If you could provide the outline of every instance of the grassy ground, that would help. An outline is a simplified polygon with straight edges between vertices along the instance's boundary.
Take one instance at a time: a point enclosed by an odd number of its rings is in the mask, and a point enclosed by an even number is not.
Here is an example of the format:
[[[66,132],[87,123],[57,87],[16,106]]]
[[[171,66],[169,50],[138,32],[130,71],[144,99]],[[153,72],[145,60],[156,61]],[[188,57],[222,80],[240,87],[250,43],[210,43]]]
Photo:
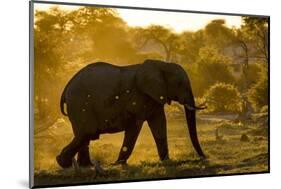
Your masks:
[[[168,134],[169,152],[171,160],[164,162],[159,162],[156,147],[147,125],[144,125],[132,155],[128,162],[128,166],[115,166],[111,165],[117,158],[123,138],[123,133],[107,135],[102,135],[101,139],[91,143],[90,152],[93,159],[99,160],[106,171],[104,175],[97,175],[94,169],[82,169],[78,172],[72,168],[63,170],[55,163],[55,156],[59,153],[63,146],[67,144],[71,138],[71,131],[69,126],[62,125],[53,128],[54,133],[65,133],[59,136],[59,140],[53,139],[45,139],[44,142],[41,138],[35,140],[35,185],[47,185],[71,183],[87,183],[128,180],[166,178],[187,177],[208,175],[241,173],[260,172],[268,172],[268,151],[267,126],[262,123],[253,122],[245,123],[234,123],[230,121],[206,121],[198,123],[198,134],[200,142],[204,152],[208,156],[208,160],[200,160],[192,147],[184,119],[180,118],[172,121],[168,119]],[[242,134],[246,134],[250,140],[243,143],[240,139]],[[215,133],[218,128],[219,134],[223,138],[217,141]]]

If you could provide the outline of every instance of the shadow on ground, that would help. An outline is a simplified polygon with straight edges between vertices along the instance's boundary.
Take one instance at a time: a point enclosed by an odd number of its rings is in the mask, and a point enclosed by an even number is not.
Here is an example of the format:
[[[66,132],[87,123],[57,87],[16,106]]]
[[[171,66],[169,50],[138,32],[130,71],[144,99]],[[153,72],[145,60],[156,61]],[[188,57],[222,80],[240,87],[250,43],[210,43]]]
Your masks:
[[[63,170],[58,170],[50,172],[43,171],[35,173],[35,185],[40,186],[49,185],[64,184],[87,183],[97,183],[125,181],[159,179],[172,178],[195,177],[199,176],[235,174],[236,173],[267,172],[268,156],[267,152],[242,160],[238,165],[222,164],[217,164],[210,161],[197,159],[193,160],[169,160],[163,163],[155,162],[142,162],[136,165],[119,166],[105,165],[106,171],[104,175],[96,174],[95,170],[86,168],[76,171],[72,168]],[[260,170],[255,169],[251,169],[257,165],[262,165]]]

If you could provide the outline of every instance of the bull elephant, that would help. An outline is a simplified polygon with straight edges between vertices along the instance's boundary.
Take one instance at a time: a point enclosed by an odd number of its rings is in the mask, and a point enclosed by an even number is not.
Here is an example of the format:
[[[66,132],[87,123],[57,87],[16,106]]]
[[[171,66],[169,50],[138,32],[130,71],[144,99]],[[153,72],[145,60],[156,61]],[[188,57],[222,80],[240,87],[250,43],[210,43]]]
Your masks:
[[[77,161],[80,166],[92,166],[88,147],[90,141],[99,139],[100,134],[125,131],[123,143],[116,163],[125,164],[132,152],[144,121],[147,121],[155,141],[160,159],[165,160],[169,159],[167,137],[166,119],[164,109],[165,103],[170,104],[172,100],[184,105],[187,123],[192,143],[199,156],[204,158],[205,156],[200,146],[197,136],[195,111],[204,107],[196,107],[189,79],[183,68],[179,65],[156,60],[146,60],[141,64],[131,65],[121,67],[102,62],[90,64],[80,70],[67,84],[62,94],[60,104],[61,112],[68,117],[72,125],[74,136],[73,140],[68,144],[56,158],[58,163],[61,167],[66,168],[71,166],[73,157],[78,152]]]

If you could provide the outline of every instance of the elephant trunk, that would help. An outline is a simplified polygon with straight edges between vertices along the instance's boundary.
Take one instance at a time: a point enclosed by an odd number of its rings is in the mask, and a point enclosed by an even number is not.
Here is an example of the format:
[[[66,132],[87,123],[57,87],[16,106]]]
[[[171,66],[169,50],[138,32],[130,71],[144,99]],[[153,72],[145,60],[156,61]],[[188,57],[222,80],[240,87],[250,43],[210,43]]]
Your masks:
[[[191,110],[187,105],[184,106],[185,110],[185,113],[188,127],[190,136],[193,146],[197,152],[198,154],[201,158],[205,158],[206,157],[203,152],[199,143],[197,134],[196,123],[196,112],[195,110]]]

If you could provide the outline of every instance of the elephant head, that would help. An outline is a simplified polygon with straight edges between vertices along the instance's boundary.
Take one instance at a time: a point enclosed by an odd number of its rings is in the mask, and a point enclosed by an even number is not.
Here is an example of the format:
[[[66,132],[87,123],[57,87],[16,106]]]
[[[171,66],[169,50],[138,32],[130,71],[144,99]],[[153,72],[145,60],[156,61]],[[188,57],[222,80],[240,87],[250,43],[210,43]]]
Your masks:
[[[191,85],[188,77],[185,71],[180,65],[172,63],[168,63],[156,60],[146,60],[138,71],[136,79],[137,79],[137,85],[140,90],[160,104],[164,105],[166,103],[170,104],[172,100],[176,101],[184,106],[187,123],[192,143],[195,149],[200,157],[204,158],[205,156],[200,146],[197,135],[196,124],[196,110],[205,108],[203,107],[196,107],[194,97],[192,91]]]

